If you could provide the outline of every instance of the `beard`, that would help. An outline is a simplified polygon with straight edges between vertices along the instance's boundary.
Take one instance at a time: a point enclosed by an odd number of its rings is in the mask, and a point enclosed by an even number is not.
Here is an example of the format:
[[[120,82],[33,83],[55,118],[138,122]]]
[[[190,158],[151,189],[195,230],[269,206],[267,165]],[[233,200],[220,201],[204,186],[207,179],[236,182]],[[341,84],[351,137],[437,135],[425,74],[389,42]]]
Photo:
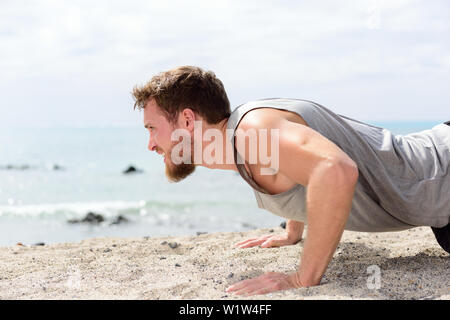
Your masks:
[[[183,180],[195,171],[195,165],[193,164],[184,164],[186,163],[176,164],[172,163],[169,158],[169,160],[166,160],[165,174],[169,181],[174,182],[179,182]]]
[[[190,163],[187,163],[183,162],[179,164],[177,164],[173,163],[170,156],[172,153],[172,148],[169,153],[167,153],[165,164],[165,174],[169,181],[174,182],[179,182],[183,180],[190,175],[195,171],[195,164],[193,164],[193,156],[191,156]],[[192,152],[191,155],[193,154]]]

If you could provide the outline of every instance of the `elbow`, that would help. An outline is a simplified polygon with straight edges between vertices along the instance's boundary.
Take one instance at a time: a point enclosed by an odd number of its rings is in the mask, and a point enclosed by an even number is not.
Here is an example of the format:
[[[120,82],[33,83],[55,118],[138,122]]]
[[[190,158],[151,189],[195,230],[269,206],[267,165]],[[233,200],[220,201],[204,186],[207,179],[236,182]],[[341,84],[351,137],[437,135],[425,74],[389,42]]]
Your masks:
[[[342,169],[344,173],[346,180],[353,185],[357,185],[356,184],[358,180],[359,172],[357,164],[351,159],[347,158],[344,163],[341,164]]]
[[[341,158],[334,158],[326,160],[325,168],[326,174],[331,180],[340,185],[344,185],[353,188],[357,184],[359,173],[358,168],[356,164],[353,160],[348,157],[343,157]]]

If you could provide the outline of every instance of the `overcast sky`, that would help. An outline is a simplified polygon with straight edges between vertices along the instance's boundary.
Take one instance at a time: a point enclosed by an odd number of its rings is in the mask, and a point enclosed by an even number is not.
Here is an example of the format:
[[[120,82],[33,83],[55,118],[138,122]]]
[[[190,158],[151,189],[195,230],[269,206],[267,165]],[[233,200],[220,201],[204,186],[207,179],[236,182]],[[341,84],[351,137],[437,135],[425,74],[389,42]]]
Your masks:
[[[450,120],[450,0],[417,1],[395,0],[321,1],[213,1],[113,1],[107,0],[85,1],[32,1],[0,0],[0,125],[49,126],[58,125],[106,125],[141,124],[141,113],[132,110],[133,101],[130,92],[135,84],[142,84],[158,72],[181,65],[195,65],[214,71],[225,84],[232,107],[254,99],[269,97],[287,97],[313,100],[339,113],[364,121],[399,120]]]

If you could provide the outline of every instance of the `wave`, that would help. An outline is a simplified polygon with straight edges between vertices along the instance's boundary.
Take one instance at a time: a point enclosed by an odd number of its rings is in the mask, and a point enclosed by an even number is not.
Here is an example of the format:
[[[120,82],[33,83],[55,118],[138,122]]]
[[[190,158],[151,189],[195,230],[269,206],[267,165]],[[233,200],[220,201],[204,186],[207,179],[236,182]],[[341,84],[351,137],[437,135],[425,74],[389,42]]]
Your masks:
[[[68,219],[69,218],[79,218],[84,216],[89,212],[99,213],[106,217],[113,217],[119,214],[126,214],[144,216],[152,215],[156,213],[160,214],[183,213],[189,213],[196,209],[202,211],[205,209],[216,209],[222,207],[237,209],[243,204],[228,202],[204,201],[181,202],[147,201],[141,200],[139,201],[116,201],[94,202],[82,202],[60,203],[44,204],[22,205],[6,205],[0,206],[0,217],[13,217],[60,218]]]
[[[100,212],[106,216],[115,214],[116,212],[129,209],[139,209],[146,205],[145,201],[130,202],[122,201],[110,201],[108,202],[81,202],[65,203],[45,204],[23,205],[0,206],[0,216],[21,216],[32,217],[43,216],[62,215],[66,217],[83,216],[89,211]]]

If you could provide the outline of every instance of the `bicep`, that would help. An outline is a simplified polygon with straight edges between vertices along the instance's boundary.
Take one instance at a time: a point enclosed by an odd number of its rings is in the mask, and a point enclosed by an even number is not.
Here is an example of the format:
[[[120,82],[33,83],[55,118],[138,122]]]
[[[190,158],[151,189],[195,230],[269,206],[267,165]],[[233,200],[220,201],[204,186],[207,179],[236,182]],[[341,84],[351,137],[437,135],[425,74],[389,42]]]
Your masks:
[[[343,163],[351,163],[352,161],[338,146],[318,132],[305,125],[296,122],[290,121],[282,117],[255,117],[243,122],[239,127],[245,132],[250,129],[252,130],[256,129],[257,145],[255,148],[250,147],[251,143],[245,143],[245,151],[241,148],[241,152],[245,154],[244,158],[250,162],[256,158],[260,168],[269,168],[275,173],[280,173],[291,180],[304,186],[308,185],[311,175],[320,168],[336,161]],[[253,155],[256,151],[257,155]]]
[[[289,177],[296,182],[306,186],[312,174],[318,169],[331,163],[342,162],[350,162],[351,160],[338,146],[318,132],[304,125],[281,119],[277,127],[279,127],[279,171],[283,174]]]

